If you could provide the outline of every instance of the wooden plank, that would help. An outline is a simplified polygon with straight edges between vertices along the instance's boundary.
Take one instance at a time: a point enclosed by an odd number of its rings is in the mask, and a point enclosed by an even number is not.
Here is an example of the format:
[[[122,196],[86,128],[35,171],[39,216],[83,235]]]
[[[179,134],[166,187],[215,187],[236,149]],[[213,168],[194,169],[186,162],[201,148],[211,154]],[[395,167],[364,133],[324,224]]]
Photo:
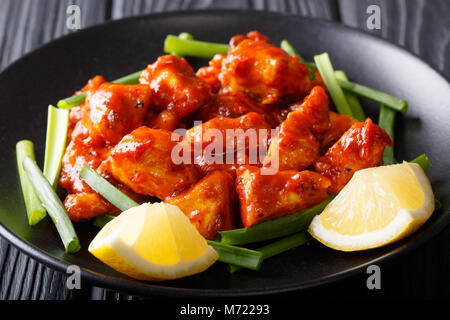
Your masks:
[[[389,40],[402,46],[421,57],[437,69],[450,77],[450,20],[448,16],[450,11],[450,1],[404,0],[339,0],[339,9],[343,23],[366,31]],[[381,30],[369,30],[366,23],[369,16],[366,12],[369,5],[379,5],[381,12]]]
[[[73,4],[79,6],[81,10],[81,27],[83,28],[103,22],[106,16],[107,0],[14,0],[1,0],[0,5],[0,71],[14,61],[30,51],[56,38],[74,31],[70,30],[66,27],[67,16],[66,11],[68,6]],[[71,298],[71,293],[65,286],[65,275],[50,269],[40,264],[19,251],[5,240],[0,238],[0,299],[67,299]]]
[[[19,1],[9,0],[2,0],[0,3],[0,30],[3,30],[0,35],[0,70],[28,52],[56,38],[74,31],[68,29],[66,26],[67,15],[66,10],[69,5],[78,5],[81,10],[81,27],[83,28],[103,22],[105,17],[106,0],[23,0]]]
[[[278,12],[298,14],[306,16],[318,17],[331,20],[336,20],[338,16],[337,6],[334,0],[323,0],[319,1],[313,0],[251,0],[247,1],[239,0],[181,0],[177,1],[157,0],[113,0],[112,7],[112,18],[117,19],[150,13],[169,11],[195,9],[238,9],[265,10]]]

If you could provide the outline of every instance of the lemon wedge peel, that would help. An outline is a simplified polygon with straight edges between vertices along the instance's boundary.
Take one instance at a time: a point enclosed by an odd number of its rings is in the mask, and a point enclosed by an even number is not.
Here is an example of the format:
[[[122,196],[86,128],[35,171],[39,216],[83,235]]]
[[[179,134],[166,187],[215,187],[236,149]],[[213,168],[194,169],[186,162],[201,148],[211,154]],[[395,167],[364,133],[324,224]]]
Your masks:
[[[91,243],[88,249],[93,255],[106,264],[114,269],[131,277],[141,280],[161,281],[181,278],[202,272],[210,267],[219,257],[216,251],[206,243],[206,241],[190,223],[187,218],[178,207],[171,205],[160,203],[151,204],[147,203],[140,206],[129,209],[107,224],[98,234]],[[190,232],[194,233],[194,237],[201,237],[201,246],[205,248],[199,255],[188,260],[182,258],[181,248],[176,246],[177,261],[171,264],[165,263],[162,264],[153,262],[143,257],[142,252],[137,252],[135,243],[129,239],[123,238],[127,220],[139,218],[145,220],[137,215],[147,215],[149,214],[170,215],[179,219],[187,219],[181,223],[188,223],[192,228]],[[169,226],[172,232],[171,238],[175,238],[173,227],[169,220]],[[140,236],[135,236],[136,241],[139,241]],[[176,239],[172,240],[176,243]],[[137,233],[141,230],[136,230]]]
[[[401,239],[415,232],[431,215],[435,208],[435,204],[434,197],[430,183],[423,170],[420,166],[414,163],[402,162],[404,163],[391,166],[405,166],[416,180],[423,192],[423,203],[416,208],[410,209],[406,209],[400,208],[389,222],[379,230],[371,231],[364,231],[357,234],[343,234],[325,227],[322,220],[323,214],[332,209],[354,187],[351,180],[331,203],[325,208],[322,214],[315,217],[312,221],[308,229],[309,233],[318,241],[333,249],[344,251],[353,251],[369,249],[379,247]],[[370,170],[377,170],[377,168],[371,168],[357,171],[352,179],[354,181],[363,181]]]

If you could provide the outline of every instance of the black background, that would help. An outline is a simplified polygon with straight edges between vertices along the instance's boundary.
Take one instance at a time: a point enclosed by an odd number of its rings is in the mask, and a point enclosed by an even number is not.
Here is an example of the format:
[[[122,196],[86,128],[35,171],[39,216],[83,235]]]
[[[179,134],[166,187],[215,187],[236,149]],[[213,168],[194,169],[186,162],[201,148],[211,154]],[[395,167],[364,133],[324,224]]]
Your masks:
[[[291,0],[157,0],[0,0],[0,71],[26,53],[62,35],[72,32],[66,28],[66,7],[74,3],[81,7],[82,19],[82,28],[98,24],[113,19],[155,12],[196,9],[218,8],[260,10],[294,13],[299,15],[317,17],[340,22],[374,34],[398,44],[419,56],[450,79],[450,1],[440,0]],[[316,298],[448,298],[450,294],[450,227],[434,239],[416,250],[400,258],[382,266],[382,290],[368,290],[366,286],[367,274],[362,274],[330,285],[288,296]],[[142,298],[95,287],[82,283],[81,290],[66,290],[66,275],[48,268],[28,257],[0,238],[0,299],[86,299],[133,300]],[[381,11],[381,30],[368,30],[366,26],[366,8],[372,4],[380,5]]]

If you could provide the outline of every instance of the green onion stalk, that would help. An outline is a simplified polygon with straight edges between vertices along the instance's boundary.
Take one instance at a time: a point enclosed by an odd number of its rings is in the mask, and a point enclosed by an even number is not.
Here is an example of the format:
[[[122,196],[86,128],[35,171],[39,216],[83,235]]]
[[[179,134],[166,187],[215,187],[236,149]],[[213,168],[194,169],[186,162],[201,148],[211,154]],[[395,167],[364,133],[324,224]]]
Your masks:
[[[300,246],[308,242],[309,237],[306,233],[300,232],[302,233],[297,233],[266,245],[255,250],[262,253],[262,257],[264,260],[292,249]],[[234,264],[230,264],[229,267],[230,272],[235,272],[241,269],[241,267]]]
[[[16,152],[17,164],[21,186],[23,196],[25,204],[28,220],[29,225],[33,226],[40,222],[47,214],[45,209],[42,205],[40,200],[34,188],[23,167],[23,162],[26,157],[28,157],[34,161],[35,161],[34,145],[31,141],[27,140],[21,140],[16,145]]]
[[[53,189],[49,182],[32,158],[26,156],[23,161],[23,167],[43,206],[46,210],[54,223],[64,245],[67,253],[74,253],[80,250],[80,243],[75,231],[72,223],[68,216],[60,199]]]
[[[315,62],[318,68],[320,74],[336,107],[337,110],[340,114],[347,115],[354,118],[355,117],[349,104],[344,93],[341,88],[336,77],[335,72],[331,63],[328,53],[323,53],[314,57]]]

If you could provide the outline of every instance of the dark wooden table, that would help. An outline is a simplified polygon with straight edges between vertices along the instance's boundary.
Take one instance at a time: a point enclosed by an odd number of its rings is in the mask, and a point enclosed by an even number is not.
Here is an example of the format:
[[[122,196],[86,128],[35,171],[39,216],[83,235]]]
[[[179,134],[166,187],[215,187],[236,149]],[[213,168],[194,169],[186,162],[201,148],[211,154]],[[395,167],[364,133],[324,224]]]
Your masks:
[[[81,27],[86,28],[109,20],[155,12],[215,8],[231,8],[295,13],[300,15],[316,17],[335,21],[358,28],[398,44],[419,56],[450,79],[450,1],[442,0],[239,0],[0,0],[0,71],[17,59],[32,50],[71,31],[66,27],[67,7],[73,3],[81,7]],[[416,250],[392,262],[381,266],[382,281],[381,290],[368,290],[366,286],[367,274],[362,274],[319,289],[308,290],[297,294],[299,296],[317,297],[380,298],[450,298],[450,227],[434,239]],[[136,299],[140,298],[91,286],[83,282],[80,290],[67,290],[66,285],[66,275],[51,269],[37,262],[19,251],[0,237],[0,299]],[[366,22],[368,16],[366,12],[368,5],[378,5],[381,10],[381,30],[368,30]]]

